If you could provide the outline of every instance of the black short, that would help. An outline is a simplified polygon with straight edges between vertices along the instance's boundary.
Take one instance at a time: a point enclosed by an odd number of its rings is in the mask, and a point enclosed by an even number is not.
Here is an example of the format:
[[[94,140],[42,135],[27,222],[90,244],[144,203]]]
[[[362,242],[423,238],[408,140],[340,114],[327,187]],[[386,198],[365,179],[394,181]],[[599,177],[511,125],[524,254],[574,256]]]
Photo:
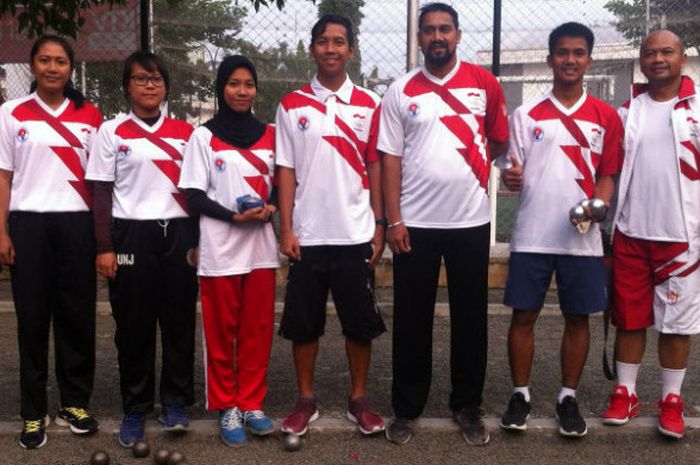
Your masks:
[[[355,341],[368,342],[386,331],[373,291],[371,270],[367,267],[372,254],[372,246],[368,243],[356,245],[325,246],[309,246],[301,247],[301,261],[290,260],[284,310],[280,326],[279,334],[285,338],[297,342],[310,342],[319,339],[324,331],[327,299],[329,290],[331,291],[344,336]]]

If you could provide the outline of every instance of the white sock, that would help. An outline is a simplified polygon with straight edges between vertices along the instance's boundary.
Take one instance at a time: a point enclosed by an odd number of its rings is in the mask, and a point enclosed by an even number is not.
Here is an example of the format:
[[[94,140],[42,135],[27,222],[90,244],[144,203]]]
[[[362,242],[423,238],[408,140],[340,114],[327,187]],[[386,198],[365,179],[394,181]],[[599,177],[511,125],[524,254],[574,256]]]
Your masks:
[[[633,364],[615,361],[618,381],[619,385],[626,387],[629,395],[636,394],[636,380],[640,366],[640,364]]]
[[[526,384],[526,386],[515,386],[513,389],[513,394],[517,393],[521,393],[524,397],[526,402],[530,402],[530,395],[529,388]]]
[[[662,393],[661,397],[664,401],[669,394],[675,394],[679,396],[686,371],[686,369],[672,369],[661,367],[662,383]]]
[[[574,398],[576,397],[576,390],[574,389],[562,386],[558,398],[558,403],[562,403],[563,399],[568,396],[570,396]]]

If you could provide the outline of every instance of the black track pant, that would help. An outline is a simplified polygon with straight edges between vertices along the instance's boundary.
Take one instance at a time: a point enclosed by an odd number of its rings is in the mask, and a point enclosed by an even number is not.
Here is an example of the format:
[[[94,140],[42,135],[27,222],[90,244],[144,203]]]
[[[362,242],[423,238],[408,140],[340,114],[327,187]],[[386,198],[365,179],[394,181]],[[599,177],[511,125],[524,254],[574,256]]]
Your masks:
[[[158,324],[161,332],[162,370],[160,378],[160,404],[183,406],[191,405],[194,401],[193,383],[195,315],[197,292],[196,268],[187,261],[197,244],[197,220],[192,218],[179,218],[167,220],[127,220],[115,219],[113,235],[118,264],[116,278],[109,283],[111,307],[116,324],[115,342],[117,347],[123,408],[125,414],[146,414],[154,409],[156,333]]]
[[[452,390],[449,403],[453,411],[469,405],[480,405],[485,376],[487,355],[487,289],[490,225],[483,226],[460,229],[436,229],[408,228],[412,251],[407,254],[394,255],[394,290],[395,306],[393,328],[393,369],[392,404],[397,417],[411,419],[421,416],[428,397],[431,381],[433,319],[441,257],[444,259],[448,283],[451,331],[450,351]]]
[[[92,214],[88,212],[37,213],[31,212],[11,212],[9,216],[9,231],[15,250],[15,263],[11,268],[12,288],[17,316],[20,366],[21,416],[25,419],[39,419],[48,413],[47,392],[49,332],[53,321],[56,378],[62,406],[88,407],[93,385],[95,362],[95,306],[96,292],[95,247]]]

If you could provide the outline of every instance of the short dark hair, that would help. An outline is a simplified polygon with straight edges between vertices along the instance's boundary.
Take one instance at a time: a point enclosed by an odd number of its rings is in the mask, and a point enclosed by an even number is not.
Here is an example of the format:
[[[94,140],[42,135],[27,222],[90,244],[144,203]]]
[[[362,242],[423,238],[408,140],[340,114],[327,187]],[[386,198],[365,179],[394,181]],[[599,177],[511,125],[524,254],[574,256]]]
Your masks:
[[[71,72],[75,69],[75,54],[73,49],[69,42],[63,37],[56,35],[47,34],[42,36],[35,41],[30,51],[30,63],[33,63],[41,47],[47,43],[54,43],[60,46],[64,51],[69,61]],[[80,108],[84,105],[85,98],[79,90],[75,88],[71,78],[69,79],[64,88],[63,95],[74,103],[76,108]],[[34,79],[30,85],[30,92],[36,91],[38,82]]]
[[[418,21],[419,29],[422,25],[423,19],[426,14],[436,12],[441,12],[448,13],[452,18],[456,29],[459,29],[459,17],[457,11],[451,6],[447,4],[440,2],[432,2],[434,3],[429,3],[420,8]]]
[[[144,51],[135,51],[125,60],[123,70],[122,81],[123,93],[128,102],[129,97],[128,92],[128,88],[131,78],[131,69],[134,64],[138,64],[149,72],[159,72],[163,78],[165,89],[165,99],[167,100],[169,92],[169,73],[165,64],[156,54]]]
[[[324,33],[328,24],[337,24],[343,26],[346,30],[346,34],[349,46],[354,47],[354,36],[353,25],[350,19],[344,16],[336,14],[325,14],[313,25],[311,33],[311,45],[313,45],[320,35]]]
[[[549,54],[552,55],[559,39],[566,37],[577,37],[584,38],[588,47],[588,56],[592,54],[594,43],[594,35],[591,29],[581,23],[575,22],[568,22],[558,26],[550,33],[548,42]]]

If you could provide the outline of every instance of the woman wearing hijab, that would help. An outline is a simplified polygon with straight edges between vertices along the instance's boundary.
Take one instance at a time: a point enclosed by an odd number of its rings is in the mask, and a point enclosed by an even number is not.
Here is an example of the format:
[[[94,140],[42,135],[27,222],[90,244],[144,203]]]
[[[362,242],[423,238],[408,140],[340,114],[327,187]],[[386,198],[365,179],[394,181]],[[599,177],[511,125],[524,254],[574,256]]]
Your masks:
[[[74,88],[70,77],[75,65],[73,48],[63,37],[47,35],[35,41],[30,53],[30,70],[34,77],[30,95],[6,102],[0,109],[0,263],[10,265],[17,324],[20,360],[20,413],[23,419],[23,429],[19,438],[20,446],[27,449],[37,449],[47,443],[46,428],[49,422],[47,394],[49,334],[53,326],[55,365],[60,404],[56,417],[57,424],[69,427],[74,434],[89,435],[98,431],[98,421],[87,411],[93,386],[95,361],[95,277],[92,199],[84,178],[89,141],[102,122],[102,115]]]
[[[168,71],[161,59],[152,53],[137,50],[125,61],[122,79],[123,91],[130,107],[129,113],[103,123],[91,148],[86,177],[95,182],[95,233],[97,241],[97,271],[109,280],[110,301],[116,326],[115,343],[117,347],[124,418],[118,436],[119,445],[127,448],[144,439],[145,417],[154,409],[156,336],[160,326],[162,360],[159,389],[161,408],[159,419],[167,432],[185,432],[190,425],[184,409],[194,402],[193,376],[197,286],[196,272],[191,257],[197,244],[197,220],[189,215],[184,194],[177,189],[183,150],[193,131],[189,123],[167,117],[161,110],[162,102],[167,99],[170,81]]]
[[[218,69],[216,87],[219,111],[213,118],[195,131],[186,149],[179,187],[186,189],[189,206],[200,213],[200,243],[198,269],[200,281],[205,352],[207,410],[219,410],[221,437],[224,443],[230,446],[243,445],[247,440],[245,429],[256,436],[273,433],[273,424],[261,409],[267,388],[266,375],[272,341],[274,312],[275,270],[279,265],[277,243],[270,217],[277,210],[273,203],[274,127],[259,122],[250,112],[256,96],[257,75],[254,65],[244,56],[230,56],[223,60]]]

